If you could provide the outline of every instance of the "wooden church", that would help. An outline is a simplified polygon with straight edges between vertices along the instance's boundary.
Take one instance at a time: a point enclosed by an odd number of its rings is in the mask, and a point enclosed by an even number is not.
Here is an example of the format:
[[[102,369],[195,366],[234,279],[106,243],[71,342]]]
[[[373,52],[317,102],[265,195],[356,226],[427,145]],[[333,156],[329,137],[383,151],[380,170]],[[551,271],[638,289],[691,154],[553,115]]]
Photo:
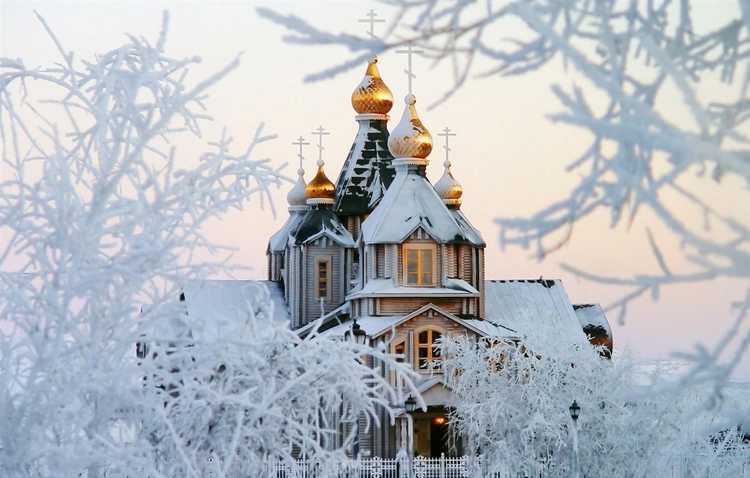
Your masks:
[[[411,364],[421,377],[418,387],[428,408],[410,413],[414,433],[406,433],[403,419],[392,426],[384,415],[379,428],[360,426],[353,455],[392,457],[404,446],[415,455],[432,456],[461,454],[461,440],[447,440],[446,408],[453,398],[440,373],[429,366],[438,356],[432,344],[444,334],[464,334],[518,339],[541,330],[612,346],[611,330],[599,305],[572,305],[560,280],[486,280],[485,275],[486,242],[461,209],[463,187],[453,176],[447,153],[442,176],[434,185],[425,174],[433,144],[431,135],[418,116],[415,96],[408,94],[399,124],[389,133],[388,121],[394,98],[378,72],[377,59],[371,60],[351,99],[359,129],[335,185],[326,175],[321,157],[314,177],[306,184],[301,166],[296,183],[287,195],[289,215],[281,229],[270,238],[267,250],[269,287],[280,308],[287,311],[290,327],[305,335],[316,324],[325,333],[346,335],[354,327],[365,332],[367,341],[374,346],[385,346]],[[186,291],[189,313],[207,314],[242,298],[242,287],[252,281],[202,281]]]

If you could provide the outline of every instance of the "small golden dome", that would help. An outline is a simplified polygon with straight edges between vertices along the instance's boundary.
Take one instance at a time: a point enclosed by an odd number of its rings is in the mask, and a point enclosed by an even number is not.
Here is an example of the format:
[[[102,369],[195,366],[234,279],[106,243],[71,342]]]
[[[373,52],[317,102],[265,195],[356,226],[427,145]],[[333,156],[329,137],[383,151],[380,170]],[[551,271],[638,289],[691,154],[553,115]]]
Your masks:
[[[360,114],[387,114],[393,106],[393,97],[391,92],[382,79],[376,65],[378,59],[374,57],[369,60],[366,72],[364,77],[352,94],[351,100],[354,110]]]
[[[335,186],[328,178],[323,170],[324,161],[318,161],[318,170],[315,176],[307,185],[305,189],[305,197],[308,203],[313,202],[332,202],[335,198]]]
[[[463,187],[454,177],[450,169],[451,165],[450,161],[446,160],[444,164],[445,169],[443,174],[434,187],[440,198],[447,204],[458,205],[460,202],[463,192]]]
[[[406,106],[400,121],[389,136],[388,145],[390,151],[395,158],[414,158],[425,159],[430,153],[432,149],[432,138],[430,133],[419,118],[415,107],[416,99],[414,95],[410,94],[405,97],[405,102]]]

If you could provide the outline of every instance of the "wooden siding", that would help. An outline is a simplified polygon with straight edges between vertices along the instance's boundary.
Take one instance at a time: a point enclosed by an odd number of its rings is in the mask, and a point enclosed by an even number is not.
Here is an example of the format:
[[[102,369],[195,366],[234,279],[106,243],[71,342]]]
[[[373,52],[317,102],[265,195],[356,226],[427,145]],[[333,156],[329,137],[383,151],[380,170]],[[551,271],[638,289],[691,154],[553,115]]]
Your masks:
[[[376,315],[398,315],[407,314],[429,303],[433,303],[451,313],[457,314],[462,312],[462,298],[434,298],[415,297],[411,298],[380,298],[376,299],[377,308]]]
[[[304,295],[303,325],[320,317],[321,312],[320,301],[316,296],[316,290],[314,286],[316,282],[316,269],[315,264],[319,257],[331,256],[330,300],[324,300],[324,310],[326,314],[343,303],[345,291],[343,286],[344,268],[344,249],[337,247],[332,247],[324,241],[315,241],[312,245],[305,247],[304,262],[305,267],[303,291]]]

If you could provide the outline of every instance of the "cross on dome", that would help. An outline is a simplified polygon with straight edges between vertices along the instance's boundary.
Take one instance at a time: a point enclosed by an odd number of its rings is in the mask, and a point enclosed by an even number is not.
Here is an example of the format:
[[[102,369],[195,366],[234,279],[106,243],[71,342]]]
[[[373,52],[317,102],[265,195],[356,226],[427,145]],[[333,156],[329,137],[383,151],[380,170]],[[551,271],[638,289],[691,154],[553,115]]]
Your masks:
[[[452,132],[450,128],[446,126],[443,130],[443,132],[437,134],[437,135],[445,138],[445,142],[443,147],[445,151],[445,161],[444,166],[449,167],[450,166],[449,153],[451,149],[449,145],[449,138],[452,136],[456,136],[456,133]]]
[[[318,136],[318,142],[319,158],[317,163],[318,170],[315,176],[307,185],[305,192],[306,202],[310,205],[329,205],[334,203],[336,191],[335,186],[325,174],[324,170],[323,151],[323,137],[331,134],[324,127],[320,126],[310,134]]]
[[[297,140],[297,141],[290,143],[293,145],[298,146],[299,150],[297,154],[297,156],[299,160],[299,170],[302,170],[302,162],[304,158],[302,152],[303,154],[303,147],[310,144],[309,142],[305,141],[303,137],[299,136]]]
[[[318,166],[322,166],[323,162],[322,157],[324,148],[323,145],[323,137],[331,134],[327,131],[326,131],[324,127],[320,126],[316,130],[310,133],[318,137],[318,143],[317,147],[319,151]]]
[[[411,96],[413,92],[412,81],[416,76],[413,72],[413,64],[412,62],[414,54],[422,54],[425,52],[421,50],[416,50],[413,48],[413,44],[411,41],[407,43],[407,49],[397,50],[396,51],[397,54],[407,54],[407,69],[403,70],[407,74],[408,80],[408,92]]]
[[[358,19],[358,23],[369,23],[369,29],[367,32],[371,39],[377,38],[374,32],[375,23],[384,23],[387,21],[384,19],[377,19],[377,13],[372,9],[370,9],[366,16],[368,18]]]
[[[444,148],[445,152],[444,171],[442,176],[435,185],[435,190],[446,205],[451,208],[459,208],[461,204],[461,200],[463,192],[463,186],[456,180],[451,171],[451,163],[449,159],[449,154],[451,150],[449,141],[451,136],[457,136],[449,127],[446,127],[437,135],[445,138]]]

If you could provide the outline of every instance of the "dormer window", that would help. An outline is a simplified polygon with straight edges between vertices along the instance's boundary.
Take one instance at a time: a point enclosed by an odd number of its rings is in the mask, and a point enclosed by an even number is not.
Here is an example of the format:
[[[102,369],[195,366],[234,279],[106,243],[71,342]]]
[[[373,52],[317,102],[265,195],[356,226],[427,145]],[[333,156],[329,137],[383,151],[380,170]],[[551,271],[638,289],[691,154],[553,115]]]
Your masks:
[[[435,248],[433,244],[406,244],[404,247],[404,277],[407,285],[416,286],[430,286],[434,285],[434,268]]]

